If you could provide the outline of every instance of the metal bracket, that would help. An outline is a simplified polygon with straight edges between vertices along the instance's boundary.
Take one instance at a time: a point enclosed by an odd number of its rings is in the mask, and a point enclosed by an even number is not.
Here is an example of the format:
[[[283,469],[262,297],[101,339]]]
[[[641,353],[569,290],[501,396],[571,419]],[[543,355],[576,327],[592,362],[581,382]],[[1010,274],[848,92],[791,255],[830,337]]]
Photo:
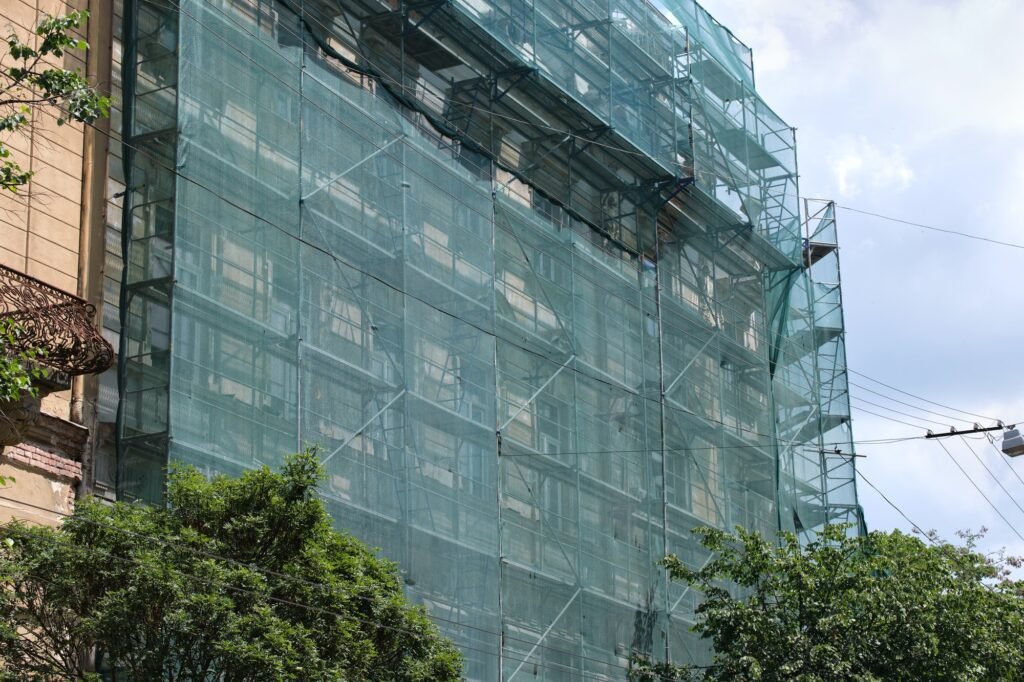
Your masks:
[[[416,31],[434,15],[439,10],[443,7],[449,4],[450,0],[438,0],[431,2],[418,3],[410,7],[406,7],[403,16],[403,20],[409,25],[402,31],[402,36],[405,37]],[[409,12],[417,10],[422,7],[431,7],[428,11],[422,15],[416,23],[410,23],[408,17]]]
[[[591,145],[595,143],[612,130],[611,126],[603,125],[599,125],[574,133],[573,142],[573,149],[570,153],[569,158],[573,159],[588,149]],[[576,145],[576,140],[582,137],[588,141],[577,149]]]
[[[522,68],[512,69],[505,73],[495,74],[492,87],[492,103],[500,100],[512,89],[528,77],[537,71],[537,67],[520,67]],[[507,74],[513,78],[511,82],[502,90],[499,91],[498,83],[498,79]]]

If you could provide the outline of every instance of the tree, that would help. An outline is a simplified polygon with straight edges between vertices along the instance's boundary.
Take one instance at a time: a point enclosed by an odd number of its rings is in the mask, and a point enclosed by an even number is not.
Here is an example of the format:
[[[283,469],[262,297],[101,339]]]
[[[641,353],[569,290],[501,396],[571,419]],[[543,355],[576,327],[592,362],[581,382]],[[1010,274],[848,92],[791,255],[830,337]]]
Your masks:
[[[33,397],[38,396],[38,389],[34,382],[46,378],[49,373],[45,368],[37,364],[38,360],[45,357],[45,350],[37,348],[21,349],[17,339],[22,333],[22,328],[11,319],[0,317],[0,405],[17,401],[27,395]]]
[[[0,60],[0,136],[6,137],[28,126],[33,109],[40,107],[54,107],[57,112],[57,123],[61,125],[70,121],[90,123],[109,114],[110,101],[89,85],[79,70],[69,70],[56,65],[68,50],[84,50],[88,47],[86,42],[74,36],[74,30],[79,29],[89,16],[88,11],[77,11],[61,17],[45,16],[34,31],[38,39],[35,47],[20,40],[13,32],[7,37],[8,54]],[[22,168],[11,156],[11,149],[0,138],[0,189],[16,192],[31,180],[32,173]]]
[[[976,551],[977,535],[964,534],[965,546],[953,546],[928,535],[931,544],[897,531],[850,538],[844,527],[830,527],[815,541],[802,548],[794,535],[783,534],[780,544],[740,529],[734,534],[705,528],[695,531],[713,557],[702,569],[692,569],[672,555],[663,561],[671,576],[704,593],[694,630],[714,644],[715,656],[709,668],[682,668],[641,664],[633,676],[633,680],[708,680],[815,681],[1024,680],[1024,605],[1019,584],[1010,579],[1009,566],[1020,563],[1003,555],[987,556]]]
[[[38,381],[49,377],[49,370],[37,363],[47,355],[44,349],[32,347],[18,342],[24,331],[22,327],[11,319],[0,317],[0,450],[5,445],[20,442],[25,424],[25,415],[35,411],[35,407],[25,404],[39,396]],[[0,488],[16,481],[13,477],[0,475]]]
[[[2,528],[8,539],[0,565],[0,679],[39,682],[98,679],[96,670],[108,670],[110,680],[200,682],[342,681],[443,681],[460,679],[461,657],[452,644],[441,636],[422,610],[406,604],[396,564],[379,558],[352,536],[335,530],[315,488],[323,475],[313,451],[289,457],[279,474],[264,467],[235,478],[217,476],[208,481],[194,468],[175,468],[169,476],[166,507],[82,500],[60,529],[29,527],[15,522]]]
[[[15,322],[9,318],[0,318],[0,405],[17,401],[27,395],[33,397],[38,396],[38,388],[35,382],[46,378],[49,374],[47,369],[37,364],[38,359],[46,358],[45,349],[33,348],[22,349],[17,338],[23,333],[23,329]]]

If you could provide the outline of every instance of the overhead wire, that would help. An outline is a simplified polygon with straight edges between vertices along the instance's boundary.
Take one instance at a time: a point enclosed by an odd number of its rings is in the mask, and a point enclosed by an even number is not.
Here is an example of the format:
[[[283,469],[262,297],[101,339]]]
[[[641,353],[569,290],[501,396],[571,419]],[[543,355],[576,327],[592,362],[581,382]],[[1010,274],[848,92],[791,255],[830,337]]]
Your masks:
[[[1019,249],[1024,249],[1024,244],[1010,242],[970,233],[938,227],[893,217],[865,210],[837,204],[837,208],[881,219],[892,222],[962,237],[1008,247]]]
[[[996,483],[998,487],[1002,490],[1010,501],[1024,514],[1024,508],[1005,487],[999,478],[993,472],[965,438],[961,437],[961,439],[968,448],[974,457]]]
[[[946,447],[941,439],[933,439],[940,447],[954,464],[993,510],[996,514],[1019,539],[1024,543],[1024,536],[1006,517],[984,492],[981,488],[967,472],[959,462]]]
[[[883,382],[868,375],[853,369],[847,367],[847,371],[867,379],[872,382],[903,394],[920,400],[926,403],[965,414],[975,417],[991,421],[1000,421],[996,418],[967,411],[937,402],[912,393]]]
[[[884,398],[887,400],[924,412],[934,415],[968,423],[973,423],[973,420],[962,417],[957,417],[944,413],[938,412],[904,401],[882,392],[874,390],[851,380],[847,380],[850,385],[859,389]]]
[[[999,459],[1004,462],[1006,466],[1021,484],[1024,487],[1024,479],[1010,463],[1006,455],[995,443],[995,438],[988,433],[982,435],[996,451],[999,455]]]
[[[897,423],[915,428],[916,429],[925,429],[928,428],[919,424],[915,424],[872,411],[862,407],[856,406],[852,407],[858,411],[861,412]]]
[[[931,544],[936,545],[936,542],[929,533],[925,531],[917,524],[897,505],[884,493],[858,468],[855,473],[866,483],[891,507],[901,516],[923,537]]]
[[[1021,534],[1007,519],[984,493],[974,480],[968,475],[966,471],[956,460],[941,441],[937,441],[959,470],[965,475],[975,488],[985,499],[989,505],[1011,529],[1019,538]],[[1024,514],[1024,508],[1005,487],[1002,482],[986,464],[970,444],[962,433],[960,437],[976,459],[996,483],[1003,492],[1018,509]],[[848,370],[874,382],[901,393],[915,398],[931,404],[985,419],[992,419],[981,415],[973,414],[960,409],[941,404],[918,395],[910,393],[853,370]],[[929,413],[952,418],[952,416],[944,413],[937,413],[894,398],[878,391],[873,391],[866,387],[857,385],[855,382],[849,382],[861,389],[870,391],[885,398]],[[878,490],[863,474],[859,467],[855,472],[862,477],[866,482],[880,494],[887,503],[899,512],[910,522],[906,515]],[[909,426],[909,423],[881,414],[874,413],[857,406],[858,410],[864,411],[879,417],[904,424]],[[1024,480],[1009,463],[1002,455],[999,459],[1002,459],[1020,483],[1024,486]],[[936,422],[888,408],[891,412],[913,417],[920,420]],[[879,407],[885,407],[871,402],[859,397],[854,397],[854,400],[861,402],[867,402]],[[986,434],[981,435],[994,447],[995,447],[994,441]],[[1003,454],[996,448],[997,452],[1001,455]],[[966,423],[971,421],[963,419]]]
[[[934,530],[925,532],[921,526],[916,523],[896,504],[879,488],[866,477],[859,469],[856,474],[866,483],[891,507],[905,520],[909,523],[916,533],[920,534],[928,543],[936,547],[948,544],[945,540],[938,536]],[[995,589],[995,587],[983,582],[982,585],[990,591]]]
[[[851,399],[855,401],[867,404],[884,410],[892,413],[904,416],[921,421],[941,426],[950,426],[949,422],[941,422],[931,419],[915,415],[892,408],[851,394]]]
[[[749,444],[745,445],[718,445],[694,447],[679,447],[665,448],[655,447],[643,449],[629,449],[582,451],[561,451],[550,453],[502,453],[502,457],[537,457],[541,456],[555,458],[563,456],[632,454],[641,453],[684,453],[690,451],[752,449],[764,449],[766,445]],[[860,440],[836,442],[825,441],[821,449],[816,444],[793,441],[780,441],[792,445],[803,445],[809,449],[820,450],[824,452],[832,452],[832,448],[847,444],[858,445],[864,444],[877,445],[885,445],[901,443],[914,440],[923,440],[927,437],[922,435],[882,439]],[[529,447],[518,444],[514,441],[509,441],[509,447]]]

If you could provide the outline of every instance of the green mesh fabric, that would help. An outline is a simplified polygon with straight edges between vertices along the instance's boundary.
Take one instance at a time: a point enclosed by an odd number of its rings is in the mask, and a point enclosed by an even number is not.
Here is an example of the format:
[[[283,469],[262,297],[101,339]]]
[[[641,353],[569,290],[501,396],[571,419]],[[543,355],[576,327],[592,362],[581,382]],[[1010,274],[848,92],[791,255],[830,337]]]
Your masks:
[[[631,653],[701,664],[710,652],[689,630],[699,595],[667,580],[655,562],[668,551],[697,567],[708,560],[689,532],[698,525],[796,531],[809,538],[826,521],[857,520],[833,216],[822,212],[806,245],[801,233],[793,133],[754,93],[749,51],[697,5],[679,2],[658,10],[643,2],[469,0],[411,5],[317,0],[135,0],[127,15],[125,274],[123,283],[119,487],[124,496],[159,500],[168,461],[228,474],[265,464],[307,445],[318,445],[327,474],[323,495],[336,522],[401,564],[409,593],[465,651],[469,680],[625,679]]]

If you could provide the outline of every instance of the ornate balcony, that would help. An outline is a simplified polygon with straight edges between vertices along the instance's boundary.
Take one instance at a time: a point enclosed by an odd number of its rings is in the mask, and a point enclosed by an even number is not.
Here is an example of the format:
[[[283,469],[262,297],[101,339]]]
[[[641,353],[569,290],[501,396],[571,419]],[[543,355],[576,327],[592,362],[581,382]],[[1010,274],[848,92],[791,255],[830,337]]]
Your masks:
[[[45,349],[45,355],[37,360],[40,365],[69,376],[98,373],[110,367],[114,358],[114,349],[101,335],[94,324],[95,306],[76,296],[67,293],[32,277],[0,265],[0,317],[12,320],[20,329],[14,350]]]

